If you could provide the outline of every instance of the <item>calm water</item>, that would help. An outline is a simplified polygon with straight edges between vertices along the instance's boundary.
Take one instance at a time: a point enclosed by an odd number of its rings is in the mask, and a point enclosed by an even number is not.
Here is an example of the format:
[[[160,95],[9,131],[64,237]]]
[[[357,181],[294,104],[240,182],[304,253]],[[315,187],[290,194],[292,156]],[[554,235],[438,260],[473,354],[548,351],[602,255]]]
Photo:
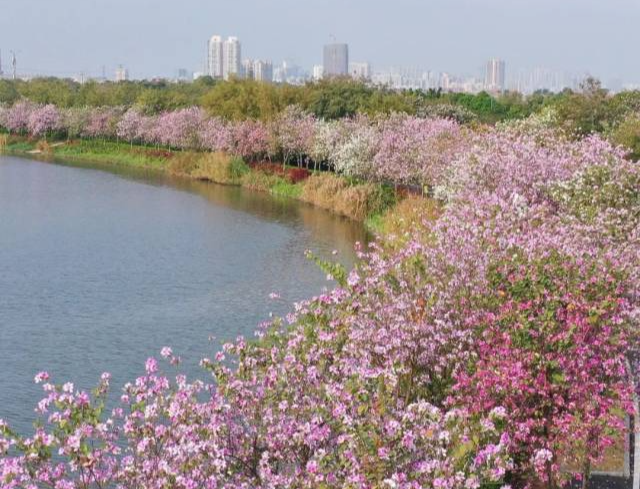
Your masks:
[[[361,226],[306,205],[235,188],[174,179],[142,172],[76,167],[0,156],[0,416],[23,432],[30,428],[40,391],[32,382],[35,372],[48,369],[57,381],[71,380],[83,388],[94,386],[102,371],[112,371],[116,388],[142,372],[145,359],[167,344],[185,359],[185,371],[202,377],[196,362],[219,346],[221,340],[252,335],[258,323],[267,319],[270,312],[285,313],[293,301],[309,297],[329,285],[321,272],[303,257],[306,248],[330,258],[332,249],[339,250],[338,259],[349,266],[354,262],[353,243],[367,239]],[[272,290],[283,298],[275,302],[268,297]]]

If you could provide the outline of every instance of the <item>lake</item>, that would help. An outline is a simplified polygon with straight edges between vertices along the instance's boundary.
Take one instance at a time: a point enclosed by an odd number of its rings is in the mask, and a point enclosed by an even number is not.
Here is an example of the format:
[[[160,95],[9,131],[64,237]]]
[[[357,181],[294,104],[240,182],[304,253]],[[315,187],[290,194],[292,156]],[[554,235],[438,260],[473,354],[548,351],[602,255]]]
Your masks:
[[[29,432],[41,391],[32,381],[39,370],[48,370],[56,382],[72,381],[81,388],[94,387],[103,371],[112,372],[115,398],[124,383],[143,373],[145,359],[168,345],[185,360],[183,370],[191,376],[205,377],[196,365],[201,358],[212,355],[222,342],[243,335],[251,338],[259,323],[269,319],[269,313],[285,314],[294,302],[310,297],[333,285],[303,254],[307,249],[351,267],[355,261],[354,242],[368,240],[362,225],[299,202],[279,199],[244,189],[173,178],[147,171],[58,164],[1,156],[0,161],[0,417],[22,432]],[[280,293],[281,299],[269,299],[270,292]]]

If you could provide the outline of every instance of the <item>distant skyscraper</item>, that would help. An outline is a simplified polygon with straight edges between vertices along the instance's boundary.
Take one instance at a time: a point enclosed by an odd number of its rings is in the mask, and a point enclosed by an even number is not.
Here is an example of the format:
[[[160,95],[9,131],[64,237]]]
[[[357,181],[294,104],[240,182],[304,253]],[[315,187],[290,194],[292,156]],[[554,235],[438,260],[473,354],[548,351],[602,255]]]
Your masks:
[[[128,70],[121,65],[116,69],[115,74],[115,81],[117,82],[121,82],[129,80],[129,74]]]
[[[271,61],[255,60],[253,63],[253,76],[256,81],[269,82],[269,83],[273,81],[273,65]]]
[[[208,44],[207,67],[208,75],[214,78],[223,78],[223,41],[221,36],[215,35],[210,38]]]
[[[242,61],[241,66],[242,77],[251,80],[255,79],[254,78],[254,60],[250,59],[246,59]]]
[[[315,65],[314,67],[313,65],[313,70],[312,75],[314,80],[321,80],[323,77],[324,71],[324,67],[321,65]]]
[[[505,62],[498,59],[492,59],[487,62],[485,77],[485,89],[492,91],[503,91],[505,88]]]
[[[365,80],[369,80],[371,77],[371,68],[369,63],[365,62],[350,62],[349,65],[349,73],[352,78],[356,79]]]
[[[191,75],[187,69],[182,68],[177,70],[177,75],[176,80],[182,82],[188,81],[191,77]]]
[[[439,88],[440,88],[445,91],[449,91],[450,89],[451,82],[451,78],[449,74],[445,72],[446,73],[441,73],[440,77]]]
[[[242,69],[241,60],[241,45],[239,39],[236,37],[230,37],[223,43],[223,78],[226,80],[233,76],[242,77],[241,67]]]
[[[323,77],[346,76],[349,74],[349,61],[348,44],[334,43],[332,44],[324,45],[323,58]]]

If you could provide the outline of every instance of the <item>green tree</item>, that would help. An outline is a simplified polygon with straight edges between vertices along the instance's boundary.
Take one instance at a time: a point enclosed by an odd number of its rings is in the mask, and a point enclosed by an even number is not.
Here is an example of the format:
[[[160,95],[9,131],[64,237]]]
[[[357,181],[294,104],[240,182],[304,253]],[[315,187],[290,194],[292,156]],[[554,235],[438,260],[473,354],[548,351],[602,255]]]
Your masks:
[[[0,104],[12,105],[16,101],[21,97],[14,83],[6,80],[0,80]]]
[[[611,126],[615,119],[616,115],[608,96],[608,91],[602,87],[601,82],[594,78],[588,78],[581,84],[579,92],[565,92],[556,105],[560,123],[567,129],[580,137],[593,133],[601,133]]]

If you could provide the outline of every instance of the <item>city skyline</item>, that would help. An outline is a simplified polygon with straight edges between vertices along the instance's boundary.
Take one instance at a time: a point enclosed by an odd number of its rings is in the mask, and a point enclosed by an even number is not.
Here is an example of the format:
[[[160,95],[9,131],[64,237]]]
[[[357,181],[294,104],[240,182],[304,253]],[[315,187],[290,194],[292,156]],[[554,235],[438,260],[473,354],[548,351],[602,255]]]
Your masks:
[[[346,76],[378,85],[386,85],[393,89],[441,89],[445,91],[475,93],[486,91],[493,93],[512,91],[529,94],[538,90],[561,91],[566,88],[577,89],[589,73],[579,75],[550,70],[541,66],[530,70],[519,69],[516,73],[507,72],[505,60],[491,57],[485,64],[482,73],[474,75],[432,71],[411,67],[374,70],[368,61],[351,61],[349,57],[349,44],[334,41],[323,46],[323,64],[314,66],[308,70],[286,60],[274,66],[273,61],[242,57],[242,44],[238,36],[230,36],[226,39],[216,33],[208,39],[203,71],[190,71],[184,68],[177,69],[174,77],[155,77],[151,79],[171,79],[184,82],[207,75],[215,79],[245,78],[259,81],[296,84],[338,76]],[[90,79],[105,81],[111,79],[116,82],[131,80],[128,68],[118,64],[113,78],[107,77],[104,65],[101,76],[92,77],[83,72],[70,77],[82,83]],[[638,88],[630,84],[626,86],[618,78],[611,86],[603,85],[614,91]],[[31,76],[20,74],[20,78],[27,79]],[[2,66],[0,57],[0,78],[2,75]]]
[[[606,83],[613,79],[636,84],[640,79],[640,65],[629,63],[640,36],[633,27],[640,16],[640,5],[630,0],[612,0],[606,4],[592,0],[567,0],[560,5],[550,0],[523,0],[516,6],[505,0],[431,0],[427,2],[400,0],[393,4],[376,0],[372,2],[354,0],[345,4],[335,0],[311,1],[301,6],[290,0],[248,1],[213,6],[203,0],[186,0],[178,5],[158,4],[149,0],[110,0],[109,7],[98,1],[61,0],[54,6],[40,0],[25,0],[21,2],[6,2],[0,22],[0,47],[4,53],[14,50],[18,53],[19,70],[27,75],[36,72],[60,76],[72,76],[81,72],[98,77],[105,65],[110,73],[119,65],[127,66],[132,78],[173,77],[179,68],[205,72],[202,42],[214,32],[232,32],[243,41],[248,59],[289,60],[309,70],[322,63],[322,47],[334,38],[349,44],[351,59],[370,62],[372,66],[422,67],[437,72],[479,74],[486,60],[497,57],[506,61],[513,72],[540,67],[550,70],[592,74]],[[544,20],[545,32],[534,31],[535,19]],[[120,8],[127,10],[128,16],[115,15]],[[118,31],[126,33],[115,38],[111,33]],[[457,14],[462,6],[465,10],[464,18]],[[36,6],[39,14],[36,18],[31,13]],[[599,36],[588,36],[596,28]],[[8,72],[5,54],[3,67]],[[261,21],[247,23],[247,18]]]

